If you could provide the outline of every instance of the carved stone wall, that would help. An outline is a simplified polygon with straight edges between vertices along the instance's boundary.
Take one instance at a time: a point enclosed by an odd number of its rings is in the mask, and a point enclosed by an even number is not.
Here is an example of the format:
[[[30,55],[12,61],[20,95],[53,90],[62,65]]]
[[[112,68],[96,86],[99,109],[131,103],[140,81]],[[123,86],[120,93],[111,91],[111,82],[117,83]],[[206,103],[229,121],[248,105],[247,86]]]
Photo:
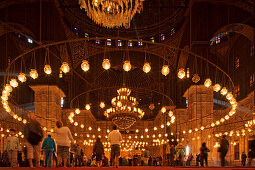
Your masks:
[[[61,89],[56,86],[52,85],[37,85],[35,86],[30,86],[30,87],[34,92],[34,97],[35,113],[37,116],[40,123],[41,123],[42,127],[46,127],[48,130],[56,128],[55,127],[56,120],[61,119],[61,98],[65,97],[65,95]]]

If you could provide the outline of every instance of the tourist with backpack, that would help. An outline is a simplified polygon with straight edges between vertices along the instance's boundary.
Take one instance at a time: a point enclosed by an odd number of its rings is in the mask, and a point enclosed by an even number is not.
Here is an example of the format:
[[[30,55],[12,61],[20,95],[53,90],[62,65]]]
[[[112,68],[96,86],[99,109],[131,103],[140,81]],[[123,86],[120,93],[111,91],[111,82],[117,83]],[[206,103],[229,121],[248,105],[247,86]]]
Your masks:
[[[27,158],[29,162],[29,166],[32,167],[33,167],[33,158],[35,161],[35,165],[36,167],[40,167],[40,148],[41,150],[40,143],[43,138],[43,131],[40,124],[36,119],[36,115],[34,113],[30,113],[28,116],[28,122],[25,127],[24,130],[24,136],[26,140],[27,154]]]

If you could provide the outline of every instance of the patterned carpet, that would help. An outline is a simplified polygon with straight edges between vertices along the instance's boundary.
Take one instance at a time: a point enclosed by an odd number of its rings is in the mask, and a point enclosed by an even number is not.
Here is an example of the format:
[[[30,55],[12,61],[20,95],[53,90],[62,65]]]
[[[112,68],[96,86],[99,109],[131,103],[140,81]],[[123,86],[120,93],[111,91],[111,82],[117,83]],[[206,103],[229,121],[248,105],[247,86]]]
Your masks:
[[[206,168],[202,167],[119,167],[118,170],[176,170],[193,170],[197,169],[202,170],[214,170],[212,169],[221,170],[225,170],[223,169],[230,170],[255,170],[255,166],[254,168],[234,167],[224,167],[226,168],[218,167],[210,167]],[[54,167],[49,169],[54,170],[95,170],[99,169],[112,170],[116,170],[116,168],[108,167],[99,168],[95,167],[78,167],[62,168],[58,168]],[[23,170],[30,170],[43,169],[47,169],[45,168],[18,168],[16,169]],[[0,166],[0,170],[5,170],[15,169],[17,168],[1,167]]]

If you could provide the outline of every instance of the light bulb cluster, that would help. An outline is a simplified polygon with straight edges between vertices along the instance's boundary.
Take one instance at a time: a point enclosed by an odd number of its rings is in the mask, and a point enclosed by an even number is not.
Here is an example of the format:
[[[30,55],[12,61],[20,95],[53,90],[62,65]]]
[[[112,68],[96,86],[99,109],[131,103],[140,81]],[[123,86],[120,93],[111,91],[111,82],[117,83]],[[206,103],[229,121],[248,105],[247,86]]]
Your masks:
[[[255,125],[255,119],[248,121],[245,125],[246,127],[250,127]],[[252,114],[255,115],[255,113]]]
[[[218,133],[217,132],[214,136],[218,138],[219,137],[223,136],[224,135],[232,137],[233,136],[238,136],[236,137],[245,136],[247,134],[248,134],[253,131],[253,130],[249,128],[243,129],[245,128],[238,130],[233,131],[235,130],[230,130],[232,131],[221,133],[223,132]]]
[[[2,92],[1,101],[2,104],[4,109],[5,109],[5,111],[9,113],[13,118],[23,123],[24,124],[28,123],[26,119],[22,119],[22,117],[20,117],[12,111],[9,105],[8,100],[10,96],[12,91],[13,91],[13,87],[17,87],[18,85],[18,81],[17,83],[16,79],[11,79],[10,84],[6,84]]]
[[[117,90],[118,96],[112,98],[111,102],[113,106],[105,111],[104,114],[108,119],[118,113],[121,114],[123,113],[128,114],[126,113],[131,114],[141,119],[144,115],[145,114],[143,110],[135,106],[139,105],[138,104],[137,99],[134,97],[130,96],[131,92],[132,91],[128,88],[121,88]]]

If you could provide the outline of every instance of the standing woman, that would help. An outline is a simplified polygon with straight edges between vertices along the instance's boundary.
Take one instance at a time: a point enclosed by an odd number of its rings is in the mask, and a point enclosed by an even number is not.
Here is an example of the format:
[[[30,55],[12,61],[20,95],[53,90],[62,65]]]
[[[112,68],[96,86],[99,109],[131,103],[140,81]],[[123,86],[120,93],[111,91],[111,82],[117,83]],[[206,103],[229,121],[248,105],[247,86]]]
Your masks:
[[[29,113],[28,116],[29,123],[25,126],[24,131],[24,136],[26,140],[27,152],[27,158],[29,162],[29,166],[33,168],[33,164],[32,159],[36,160],[35,161],[35,165],[36,167],[40,167],[40,148],[41,150],[40,143],[43,138],[43,131],[40,124],[36,119],[36,117],[34,113]]]
[[[65,168],[66,166],[66,162],[69,157],[70,140],[72,145],[74,142],[74,140],[71,133],[69,128],[65,126],[62,125],[64,124],[60,121],[57,121],[56,124],[57,128],[56,129],[56,135],[57,147],[57,151],[58,161],[59,165],[61,165],[63,160],[64,166]]]

